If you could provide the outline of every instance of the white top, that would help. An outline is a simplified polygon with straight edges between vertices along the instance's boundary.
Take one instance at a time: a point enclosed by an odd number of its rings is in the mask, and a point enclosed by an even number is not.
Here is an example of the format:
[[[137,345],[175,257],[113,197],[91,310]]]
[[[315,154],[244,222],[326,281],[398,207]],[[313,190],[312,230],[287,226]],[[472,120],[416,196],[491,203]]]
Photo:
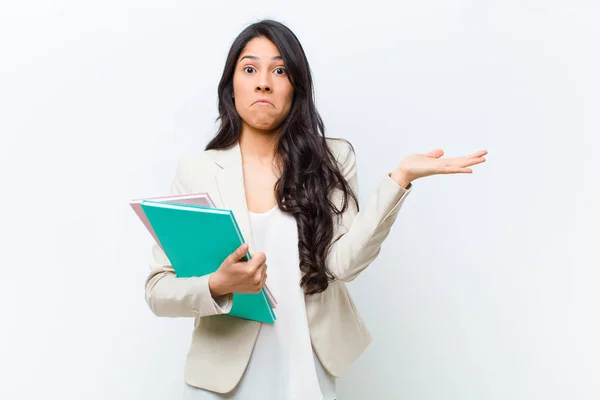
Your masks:
[[[267,212],[260,214],[250,212],[254,246],[254,252],[264,252],[266,256],[267,272],[267,284],[277,301],[275,312],[277,319],[273,325],[263,323],[247,368],[238,386],[231,392],[224,395],[185,385],[184,392],[184,400],[203,400],[226,399],[331,400],[335,399],[335,378],[324,369],[313,350],[309,334],[303,291],[300,285],[301,274],[299,263],[297,224],[293,216],[283,213],[277,206]]]

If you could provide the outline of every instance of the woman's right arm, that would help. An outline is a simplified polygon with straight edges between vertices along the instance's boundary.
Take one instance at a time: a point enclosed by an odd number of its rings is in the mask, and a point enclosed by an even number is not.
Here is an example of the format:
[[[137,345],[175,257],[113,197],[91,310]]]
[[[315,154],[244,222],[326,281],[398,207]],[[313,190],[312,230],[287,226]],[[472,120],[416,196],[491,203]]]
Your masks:
[[[161,317],[201,317],[228,313],[232,305],[233,293],[213,298],[209,286],[209,275],[187,278],[177,278],[170,262],[161,248],[156,243],[152,249],[152,254],[150,260],[151,271],[146,281],[145,292],[146,301],[154,314]]]
[[[225,314],[230,311],[232,305],[233,293],[213,298],[209,286],[210,275],[188,278],[177,278],[169,260],[159,245],[153,244],[150,260],[151,271],[146,280],[145,289],[145,298],[150,308],[155,315],[163,317],[200,317],[212,315]],[[180,161],[170,188],[170,194],[180,194],[189,192],[185,183],[184,169]]]

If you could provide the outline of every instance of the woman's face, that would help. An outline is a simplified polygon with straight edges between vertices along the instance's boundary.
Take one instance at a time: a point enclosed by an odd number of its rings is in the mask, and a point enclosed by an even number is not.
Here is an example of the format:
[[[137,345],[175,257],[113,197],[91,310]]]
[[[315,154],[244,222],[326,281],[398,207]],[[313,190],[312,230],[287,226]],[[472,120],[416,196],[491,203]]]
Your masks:
[[[278,128],[288,114],[291,108],[294,90],[289,80],[282,58],[278,49],[269,39],[258,37],[249,41],[238,59],[233,78],[234,101],[236,109],[242,120],[242,124],[246,124],[257,130],[271,131]],[[267,102],[259,102],[263,99]]]

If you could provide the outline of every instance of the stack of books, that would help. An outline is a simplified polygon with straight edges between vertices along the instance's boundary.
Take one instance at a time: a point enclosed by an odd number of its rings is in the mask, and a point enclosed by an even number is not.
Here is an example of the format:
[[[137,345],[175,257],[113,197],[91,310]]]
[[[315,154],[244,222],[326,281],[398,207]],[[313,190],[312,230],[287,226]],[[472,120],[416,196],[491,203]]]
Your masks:
[[[232,210],[216,208],[208,193],[194,193],[190,194],[134,199],[129,203],[132,208],[169,260],[178,278],[189,278],[207,275],[216,271],[227,257],[245,242]],[[258,294],[234,293],[232,307],[228,315],[273,324],[277,318],[273,310],[277,303],[266,283]],[[252,258],[249,251],[241,261],[247,261]]]

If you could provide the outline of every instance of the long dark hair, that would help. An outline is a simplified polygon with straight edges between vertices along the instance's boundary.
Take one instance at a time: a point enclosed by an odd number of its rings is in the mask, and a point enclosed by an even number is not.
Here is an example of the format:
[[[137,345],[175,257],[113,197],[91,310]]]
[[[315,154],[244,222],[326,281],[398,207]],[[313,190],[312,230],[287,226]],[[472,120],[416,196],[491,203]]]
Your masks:
[[[294,216],[298,228],[300,268],[302,273],[300,284],[307,295],[323,292],[334,277],[326,267],[325,261],[333,236],[334,223],[333,216],[342,214],[348,207],[349,196],[353,199],[358,210],[357,197],[341,172],[334,156],[326,142],[324,124],[314,104],[313,82],[309,65],[303,49],[295,34],[283,24],[272,20],[263,20],[246,27],[234,41],[229,51],[218,90],[218,103],[220,127],[216,135],[206,146],[206,150],[229,148],[239,140],[241,132],[241,121],[233,101],[233,77],[238,59],[248,42],[257,37],[267,38],[279,49],[291,83],[295,91],[291,110],[281,125],[275,151],[282,164],[282,173],[275,186],[279,209]],[[338,187],[343,193],[343,206],[339,210],[329,198],[330,191]]]

